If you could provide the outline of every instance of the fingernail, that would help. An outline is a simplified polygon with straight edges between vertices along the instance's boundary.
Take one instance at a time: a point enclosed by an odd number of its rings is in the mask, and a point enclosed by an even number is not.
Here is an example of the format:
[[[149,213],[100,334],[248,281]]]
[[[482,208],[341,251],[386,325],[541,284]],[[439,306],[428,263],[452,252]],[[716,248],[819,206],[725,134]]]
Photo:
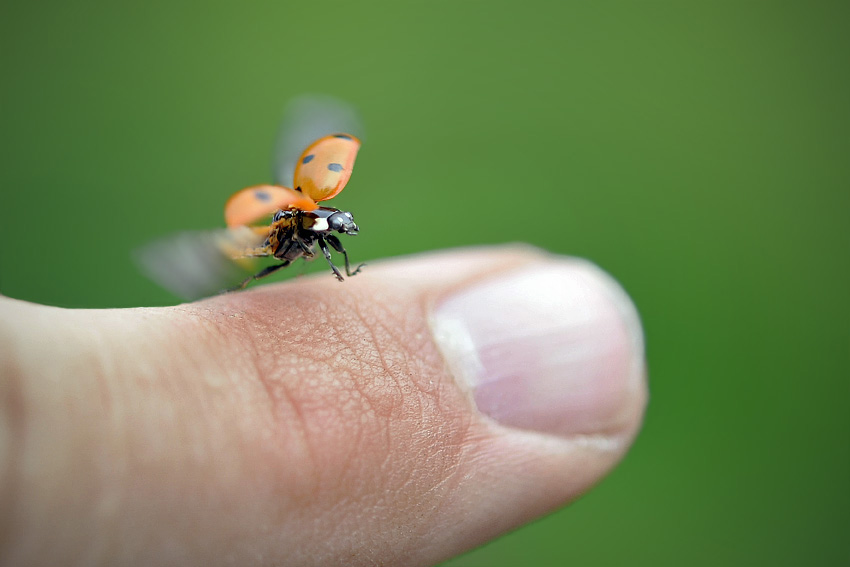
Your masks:
[[[435,310],[432,321],[436,340],[456,378],[470,391],[479,410],[504,425],[556,435],[595,434],[617,430],[634,410],[636,397],[643,389],[643,338],[636,310],[626,294],[612,278],[592,264],[578,260],[554,260],[506,273],[462,289],[442,301]]]

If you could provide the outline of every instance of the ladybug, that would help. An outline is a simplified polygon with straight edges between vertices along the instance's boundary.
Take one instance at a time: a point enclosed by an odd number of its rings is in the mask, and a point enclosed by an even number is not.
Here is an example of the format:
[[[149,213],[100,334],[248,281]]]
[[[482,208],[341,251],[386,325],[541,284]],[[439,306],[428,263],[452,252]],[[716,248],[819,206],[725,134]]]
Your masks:
[[[344,277],[331,258],[331,248],[343,255],[346,275],[350,277],[358,273],[364,264],[352,270],[346,249],[335,233],[356,235],[359,230],[351,213],[334,208],[321,206],[316,203],[330,199],[342,191],[350,177],[356,156],[361,144],[357,138],[349,134],[339,133],[322,137],[311,144],[304,150],[297,162],[294,175],[294,189],[273,185],[252,186],[238,191],[225,203],[225,221],[229,228],[236,229],[273,215],[270,226],[251,227],[254,234],[265,237],[261,245],[242,249],[224,246],[225,250],[233,259],[271,256],[281,261],[245,279],[231,290],[242,289],[254,280],[267,276],[288,265],[299,258],[311,259],[316,256],[315,247],[319,248],[339,281],[344,281]]]
[[[276,184],[252,186],[236,192],[225,202],[224,213],[227,228],[208,231],[187,231],[149,243],[135,251],[135,258],[142,271],[153,280],[176,295],[189,299],[196,299],[224,291],[238,290],[293,263],[297,258],[314,259],[321,251],[339,282],[345,280],[343,272],[335,265],[331,256],[332,250],[343,255],[345,276],[353,276],[361,270],[363,263],[352,269],[347,252],[337,235],[355,235],[360,231],[351,213],[317,204],[338,195],[349,181],[361,141],[349,132],[363,130],[355,110],[345,102],[329,97],[311,95],[292,100],[285,114],[275,152],[274,168]],[[271,257],[279,262],[258,271],[254,261],[261,257]],[[293,188],[285,187],[291,180]],[[297,162],[293,159],[300,152]]]

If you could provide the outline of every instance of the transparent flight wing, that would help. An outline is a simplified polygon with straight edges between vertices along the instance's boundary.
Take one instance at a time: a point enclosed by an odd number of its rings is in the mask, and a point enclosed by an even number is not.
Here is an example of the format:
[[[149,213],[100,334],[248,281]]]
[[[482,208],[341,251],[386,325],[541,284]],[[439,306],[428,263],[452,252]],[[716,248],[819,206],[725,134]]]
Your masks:
[[[324,136],[339,133],[351,134],[361,139],[363,135],[363,126],[358,114],[352,105],[341,100],[327,95],[303,95],[290,101],[285,110],[274,151],[273,174],[276,183],[285,187],[292,187],[296,162],[307,146]]]
[[[193,300],[219,293],[239,283],[246,277],[257,271],[256,263],[250,255],[265,255],[262,247],[265,237],[259,230],[243,226],[235,228],[198,232],[187,231],[156,240],[135,251],[135,260],[142,272],[159,285],[183,299]]]

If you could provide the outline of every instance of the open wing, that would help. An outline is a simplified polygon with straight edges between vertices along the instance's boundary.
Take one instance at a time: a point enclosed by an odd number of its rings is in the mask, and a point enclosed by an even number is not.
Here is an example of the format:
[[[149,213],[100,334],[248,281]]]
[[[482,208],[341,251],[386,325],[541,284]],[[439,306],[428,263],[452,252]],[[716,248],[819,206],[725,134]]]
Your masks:
[[[361,120],[352,105],[336,98],[324,95],[305,95],[294,99],[287,105],[281,123],[273,160],[274,178],[277,184],[289,187],[293,181],[299,156],[303,156],[304,149],[319,139],[332,134],[345,133],[362,138],[364,132]]]
[[[260,185],[246,188],[239,191],[232,195],[225,204],[225,220],[228,227],[235,227],[249,224],[261,220],[279,209],[283,209],[292,206],[308,211],[316,209],[317,205],[313,200],[298,192],[284,187],[269,185]]]
[[[317,202],[329,199],[338,194],[346,185],[351,175],[356,156],[360,147],[360,141],[352,135],[339,133],[321,138],[310,145],[302,154],[297,164],[294,176],[294,187]]]
[[[264,245],[268,232],[268,227],[240,227],[200,232],[183,232],[152,242],[136,251],[135,259],[142,272],[159,285],[183,299],[192,300],[216,294],[237,284],[249,275],[257,271],[255,257],[269,255]]]

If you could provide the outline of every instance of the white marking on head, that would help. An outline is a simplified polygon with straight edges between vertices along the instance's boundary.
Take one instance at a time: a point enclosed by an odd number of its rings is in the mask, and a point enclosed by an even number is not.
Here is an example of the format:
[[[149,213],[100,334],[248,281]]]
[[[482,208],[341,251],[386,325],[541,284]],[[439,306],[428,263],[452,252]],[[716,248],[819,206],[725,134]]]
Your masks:
[[[312,227],[310,227],[314,230],[319,231],[323,231],[328,230],[329,226],[326,218],[316,218]]]

